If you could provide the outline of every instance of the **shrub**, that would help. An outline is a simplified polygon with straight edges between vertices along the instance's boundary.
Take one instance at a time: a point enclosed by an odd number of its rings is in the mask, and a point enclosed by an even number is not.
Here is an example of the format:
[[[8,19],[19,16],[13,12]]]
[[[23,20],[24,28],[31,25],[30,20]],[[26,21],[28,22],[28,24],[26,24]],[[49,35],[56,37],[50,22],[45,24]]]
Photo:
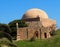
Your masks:
[[[0,38],[0,45],[1,47],[5,46],[10,47],[18,47],[12,43],[6,38],[2,38],[1,40]]]
[[[30,40],[31,42],[36,40],[35,39],[33,36]]]
[[[56,35],[56,31],[54,30],[50,32],[51,37],[52,36]]]

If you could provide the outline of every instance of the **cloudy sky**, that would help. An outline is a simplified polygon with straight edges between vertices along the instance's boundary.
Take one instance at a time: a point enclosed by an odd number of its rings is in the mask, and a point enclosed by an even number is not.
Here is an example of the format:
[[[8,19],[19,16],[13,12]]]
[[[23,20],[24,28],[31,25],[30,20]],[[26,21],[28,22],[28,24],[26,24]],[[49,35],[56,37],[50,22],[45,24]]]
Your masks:
[[[7,24],[11,21],[18,19],[21,19],[22,15],[28,10],[32,8],[38,8],[43,10],[47,13],[49,18],[56,20],[58,28],[59,26],[60,28],[60,0],[0,0],[0,23],[4,23]]]

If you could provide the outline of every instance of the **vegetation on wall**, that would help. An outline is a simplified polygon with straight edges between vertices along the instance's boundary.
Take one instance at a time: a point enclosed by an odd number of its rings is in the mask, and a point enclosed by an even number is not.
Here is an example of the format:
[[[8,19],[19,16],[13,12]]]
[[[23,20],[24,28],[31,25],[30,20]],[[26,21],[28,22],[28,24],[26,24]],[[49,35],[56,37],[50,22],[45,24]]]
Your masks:
[[[11,30],[11,37],[12,35],[13,39],[16,39],[16,35],[18,34],[16,34],[17,30],[16,23],[18,23],[18,27],[20,28],[21,27],[27,27],[27,25],[24,21],[20,20],[14,20],[12,21],[8,24]]]
[[[26,25],[25,21],[19,20],[15,20],[11,21],[8,25],[11,27],[16,27],[16,23],[18,23],[18,27],[27,27],[27,23]]]

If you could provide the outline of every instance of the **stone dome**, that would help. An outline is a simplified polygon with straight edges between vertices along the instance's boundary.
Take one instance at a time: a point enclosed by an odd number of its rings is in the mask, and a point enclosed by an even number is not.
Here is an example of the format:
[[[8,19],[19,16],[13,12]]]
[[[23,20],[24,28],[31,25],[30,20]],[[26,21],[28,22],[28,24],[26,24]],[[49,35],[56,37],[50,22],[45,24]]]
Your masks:
[[[42,18],[48,18],[48,15],[42,10],[35,8],[33,9],[31,9],[26,12],[23,16],[22,19],[33,18],[39,17]]]

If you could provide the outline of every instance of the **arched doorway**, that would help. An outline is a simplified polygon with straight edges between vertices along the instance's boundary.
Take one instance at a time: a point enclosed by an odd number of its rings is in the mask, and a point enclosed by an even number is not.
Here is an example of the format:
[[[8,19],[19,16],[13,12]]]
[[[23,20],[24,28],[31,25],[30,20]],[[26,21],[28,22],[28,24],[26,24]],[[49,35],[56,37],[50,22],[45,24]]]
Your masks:
[[[44,37],[47,38],[47,33],[44,33]]]
[[[34,35],[37,40],[38,36],[38,32],[37,30],[34,34],[36,35]]]

